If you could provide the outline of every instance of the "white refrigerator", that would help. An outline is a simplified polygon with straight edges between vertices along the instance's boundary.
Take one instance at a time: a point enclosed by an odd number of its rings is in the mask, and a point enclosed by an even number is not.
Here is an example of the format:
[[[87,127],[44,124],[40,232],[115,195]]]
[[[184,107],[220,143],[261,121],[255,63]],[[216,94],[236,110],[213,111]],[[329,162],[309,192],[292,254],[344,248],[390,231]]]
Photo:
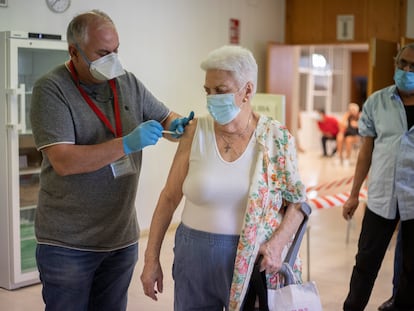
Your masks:
[[[40,165],[42,158],[41,153],[36,150],[32,134],[29,116],[32,89],[35,82],[38,78],[56,66],[65,62],[68,58],[67,43],[61,40],[59,35],[52,35],[13,31],[0,32],[0,200],[0,287],[10,290],[39,282],[38,273],[35,258],[36,241],[34,235],[34,220],[38,197]]]

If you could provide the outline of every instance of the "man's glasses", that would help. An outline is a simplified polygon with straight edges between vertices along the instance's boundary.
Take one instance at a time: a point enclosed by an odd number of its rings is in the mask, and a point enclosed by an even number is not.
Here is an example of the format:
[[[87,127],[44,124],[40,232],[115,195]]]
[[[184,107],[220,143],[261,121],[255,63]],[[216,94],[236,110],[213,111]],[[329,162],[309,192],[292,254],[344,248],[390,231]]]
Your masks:
[[[409,66],[409,70],[410,72],[414,72],[414,63],[411,63],[403,59],[399,59],[396,63],[398,68],[403,70],[404,69],[408,66]]]

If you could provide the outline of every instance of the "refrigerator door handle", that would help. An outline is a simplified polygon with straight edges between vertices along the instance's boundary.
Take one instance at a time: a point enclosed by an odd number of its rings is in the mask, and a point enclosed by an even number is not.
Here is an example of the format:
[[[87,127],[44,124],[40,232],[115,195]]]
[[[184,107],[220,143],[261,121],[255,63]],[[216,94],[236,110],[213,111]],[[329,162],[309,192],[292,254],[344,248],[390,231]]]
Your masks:
[[[6,93],[8,97],[8,123],[6,127],[16,129],[21,133],[26,133],[26,103],[25,88],[25,84],[20,84],[18,88],[14,89],[6,89]]]

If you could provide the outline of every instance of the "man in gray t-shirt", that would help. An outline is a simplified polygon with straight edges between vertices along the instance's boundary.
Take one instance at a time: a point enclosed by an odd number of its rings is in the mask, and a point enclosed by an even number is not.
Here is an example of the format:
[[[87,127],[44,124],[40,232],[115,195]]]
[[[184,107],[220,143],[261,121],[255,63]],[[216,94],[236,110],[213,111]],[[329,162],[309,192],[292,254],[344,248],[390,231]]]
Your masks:
[[[43,154],[38,208],[36,212],[35,229],[38,245],[36,257],[43,287],[43,297],[48,310],[84,310],[91,308],[98,310],[126,310],[127,291],[137,259],[137,247],[139,232],[134,201],[137,189],[142,157],[141,150],[148,145],[154,145],[163,135],[163,130],[168,129],[176,134],[165,136],[172,140],[178,138],[191,118],[181,118],[154,97],[134,75],[124,70],[118,60],[117,56],[119,41],[115,25],[105,13],[96,10],[76,16],[70,23],[67,32],[70,60],[52,71],[37,81],[33,90],[31,119],[36,146]]]

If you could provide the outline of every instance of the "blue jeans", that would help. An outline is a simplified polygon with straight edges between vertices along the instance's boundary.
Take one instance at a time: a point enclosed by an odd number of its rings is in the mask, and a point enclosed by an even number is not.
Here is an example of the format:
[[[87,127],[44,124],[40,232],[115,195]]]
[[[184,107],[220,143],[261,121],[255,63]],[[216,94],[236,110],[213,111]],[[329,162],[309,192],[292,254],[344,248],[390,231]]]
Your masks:
[[[174,311],[219,311],[228,310],[229,294],[231,285],[235,259],[239,237],[238,235],[224,235],[205,232],[192,229],[182,224],[176,230],[174,253],[173,276],[175,282],[174,305]]]
[[[92,310],[107,311],[111,310],[115,311],[126,310],[128,289],[138,257],[138,248],[137,244],[115,251],[103,252],[81,251],[62,247],[38,244],[36,251],[36,257],[41,281],[43,286],[42,293],[46,311],[83,311]]]

